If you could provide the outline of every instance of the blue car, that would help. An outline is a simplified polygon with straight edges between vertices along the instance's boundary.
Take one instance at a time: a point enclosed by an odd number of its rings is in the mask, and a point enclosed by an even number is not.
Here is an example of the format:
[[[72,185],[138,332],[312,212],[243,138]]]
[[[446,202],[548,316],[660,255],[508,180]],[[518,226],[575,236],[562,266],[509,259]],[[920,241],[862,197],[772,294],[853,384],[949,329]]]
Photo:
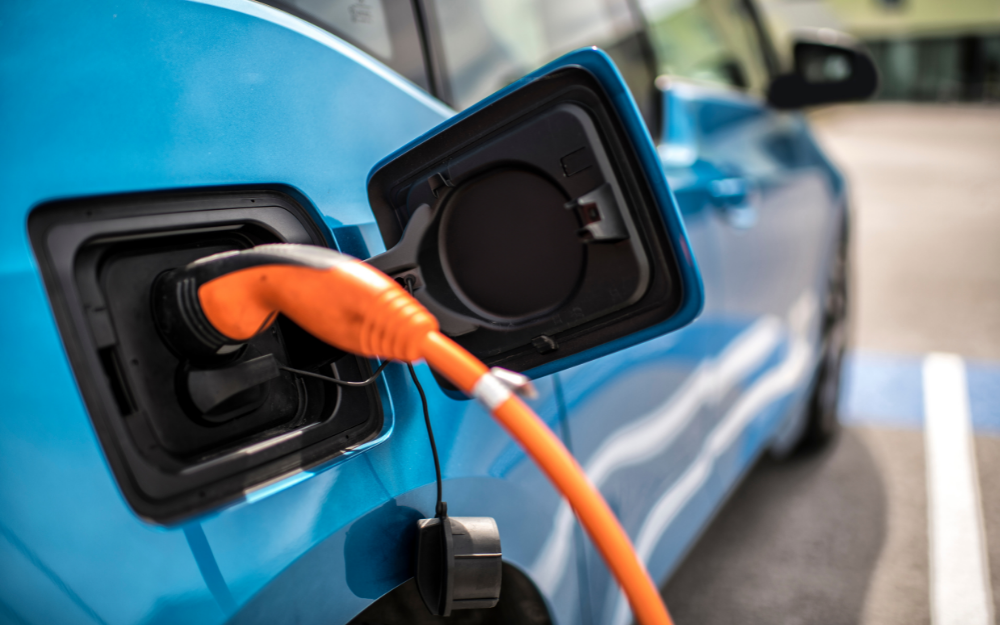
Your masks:
[[[840,362],[845,344],[849,217],[844,180],[816,145],[798,108],[868,97],[878,82],[869,58],[848,37],[828,31],[798,33],[789,55],[777,54],[759,14],[749,0],[265,0],[39,0],[0,6],[1,178],[10,195],[0,208],[0,290],[4,295],[0,433],[0,623],[618,623],[632,621],[628,605],[567,504],[517,444],[477,405],[424,365],[415,368],[428,401],[450,514],[495,519],[502,549],[500,598],[457,600],[441,616],[414,580],[417,521],[435,515],[435,470],[417,387],[403,364],[389,362],[368,386],[333,386],[322,377],[364,381],[384,365],[322,344],[283,316],[241,348],[194,357],[163,338],[157,287],[171,271],[208,255],[272,243],[320,244],[368,261],[406,286],[439,319],[443,331],[486,363],[530,375],[539,393],[530,404],[568,447],[612,507],[654,579],[664,583],[727,496],[760,455],[821,445],[835,434]]]

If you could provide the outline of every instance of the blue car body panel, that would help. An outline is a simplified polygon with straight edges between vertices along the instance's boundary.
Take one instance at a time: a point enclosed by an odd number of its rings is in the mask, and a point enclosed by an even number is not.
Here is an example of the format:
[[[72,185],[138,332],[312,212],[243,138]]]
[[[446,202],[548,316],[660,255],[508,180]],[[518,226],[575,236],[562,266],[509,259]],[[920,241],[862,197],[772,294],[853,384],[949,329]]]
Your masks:
[[[311,211],[332,246],[361,257],[384,250],[368,204],[365,178],[378,162],[453,115],[452,111],[337,37],[277,10],[245,0],[71,3],[41,0],[0,6],[0,60],[1,178],[7,193],[0,214],[0,289],[7,302],[0,331],[5,357],[0,387],[5,404],[0,416],[0,623],[344,622],[409,577],[409,557],[398,541],[415,519],[431,515],[434,501],[433,468],[416,395],[403,367],[391,364],[380,386],[386,423],[379,439],[319,467],[248,493],[242,501],[179,526],[159,527],[136,517],[119,491],[77,389],[29,242],[26,216],[38,205],[58,199],[173,189],[272,185],[294,195]],[[843,182],[818,152],[800,115],[778,114],[745,96],[680,83],[665,91],[665,127],[658,153],[704,279],[705,311],[691,326],[536,380],[541,394],[533,407],[568,443],[621,518],[656,578],[668,575],[741,475],[768,445],[788,446],[802,426],[802,407],[814,366],[827,260],[844,217]],[[574,518],[539,471],[477,404],[448,398],[419,366],[428,393],[452,514],[497,518],[507,559],[538,585],[556,622],[628,622],[628,610],[590,546],[582,548]]]
[[[743,94],[677,82],[664,92],[664,135],[658,146],[664,169],[684,217],[687,231],[705,283],[705,308],[698,320],[683,329],[561,373],[574,454],[616,512],[655,579],[666,579],[739,479],[769,445],[784,453],[805,426],[803,406],[815,368],[819,344],[819,310],[825,290],[826,265],[843,217],[842,181],[815,148],[800,115],[777,113]],[[587,545],[589,604],[597,622],[625,625],[631,618],[627,605],[595,550]],[[744,189],[737,195],[724,193],[727,184]],[[571,524],[568,508],[556,521]],[[560,550],[553,548],[538,559],[547,560]]]

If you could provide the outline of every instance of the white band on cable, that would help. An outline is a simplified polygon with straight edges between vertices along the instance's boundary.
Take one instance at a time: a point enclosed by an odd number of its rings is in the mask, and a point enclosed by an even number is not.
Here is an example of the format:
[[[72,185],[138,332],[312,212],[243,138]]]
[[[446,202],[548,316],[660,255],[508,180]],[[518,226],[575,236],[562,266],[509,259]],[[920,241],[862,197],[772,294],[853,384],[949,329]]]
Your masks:
[[[491,411],[494,410],[510,398],[512,394],[511,388],[491,372],[487,372],[476,382],[472,390],[472,395],[483,404]]]

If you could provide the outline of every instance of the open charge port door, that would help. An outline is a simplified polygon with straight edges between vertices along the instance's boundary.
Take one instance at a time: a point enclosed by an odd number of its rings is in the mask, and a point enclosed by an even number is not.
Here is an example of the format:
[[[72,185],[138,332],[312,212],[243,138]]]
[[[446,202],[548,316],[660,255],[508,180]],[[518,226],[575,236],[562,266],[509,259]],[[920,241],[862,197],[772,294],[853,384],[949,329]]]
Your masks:
[[[376,165],[369,177],[369,198],[388,251],[368,261],[405,285],[437,317],[444,332],[487,364],[542,376],[685,325],[701,310],[701,288],[677,210],[642,120],[614,64],[600,51],[589,49],[567,55],[460,114]]]

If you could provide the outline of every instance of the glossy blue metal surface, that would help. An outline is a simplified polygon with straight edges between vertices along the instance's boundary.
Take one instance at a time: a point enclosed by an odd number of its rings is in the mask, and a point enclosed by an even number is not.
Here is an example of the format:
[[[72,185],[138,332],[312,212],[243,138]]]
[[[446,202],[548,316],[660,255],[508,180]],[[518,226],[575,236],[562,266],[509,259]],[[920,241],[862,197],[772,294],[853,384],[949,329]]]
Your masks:
[[[618,514],[654,578],[665,580],[744,472],[769,445],[783,452],[804,426],[803,401],[811,380],[820,341],[818,307],[824,294],[826,265],[843,216],[839,177],[819,155],[800,116],[775,113],[764,104],[742,94],[675,82],[665,92],[664,135],[657,148],[681,211],[705,282],[705,313],[686,329],[558,374],[564,387],[574,453]],[[625,625],[631,617],[628,608],[595,551],[587,549],[591,607],[596,621]]]
[[[378,161],[453,115],[450,110],[334,36],[278,11],[246,0],[132,2],[104,0],[82,3],[41,0],[0,4],[0,117],[6,127],[0,145],[0,178],[7,193],[0,210],[0,290],[6,297],[0,332],[5,357],[0,391],[0,623],[99,623],[344,622],[407,577],[406,528],[433,508],[433,469],[417,398],[402,366],[391,365],[382,388],[387,426],[378,443],[248,494],[244,501],[173,528],[154,526],[134,516],[116,487],[73,378],[28,241],[26,223],[31,208],[53,199],[178,188],[274,184],[303,198],[333,245],[361,257],[383,251],[366,196],[366,176]],[[756,102],[681,84],[667,91],[665,135],[656,147],[684,220],[675,220],[675,236],[687,235],[704,277],[705,313],[689,327],[536,381],[542,394],[534,406],[551,426],[570,433],[568,442],[608,497],[657,578],[669,573],[742,472],[765,447],[795,431],[815,349],[815,312],[835,223],[842,210],[842,183],[817,152],[800,117],[774,114]],[[557,623],[626,621],[628,612],[591,550],[581,569],[580,536],[572,515],[524,454],[476,404],[447,398],[421,366],[444,467],[446,496],[453,515],[494,515],[502,531],[505,559],[527,572],[542,591]],[[614,77],[618,72],[591,52],[575,62]],[[635,106],[625,92],[617,94],[623,110]]]
[[[407,578],[410,552],[398,544],[415,517],[431,515],[433,468],[414,390],[398,365],[387,370],[383,399],[389,407],[385,442],[248,494],[244,502],[176,528],[155,527],[135,517],[118,492],[73,381],[27,241],[25,219],[32,207],[55,198],[187,187],[275,183],[307,199],[332,241],[359,255],[382,251],[366,198],[365,175],[379,158],[441,121],[450,111],[331,35],[277,11],[250,2],[41,4],[3,9],[5,42],[0,85],[19,98],[4,98],[0,118],[17,121],[4,137],[0,175],[10,192],[0,214],[0,286],[17,305],[4,315],[2,340],[9,359],[0,384],[6,403],[0,427],[0,618],[14,622],[213,623],[271,615],[300,622],[345,622],[363,607]],[[533,529],[556,509],[558,497],[524,455],[476,404],[449,400],[428,377],[428,388],[453,514],[494,515],[503,531],[506,560],[528,567],[539,539]],[[580,620],[576,587],[546,599],[565,622]],[[543,395],[535,407],[554,427],[559,414],[548,381],[539,380]]]
[[[300,501],[324,501],[321,491],[339,476],[357,489],[374,483],[369,459],[355,455],[317,480],[305,480],[284,494],[285,509],[300,511],[294,524],[277,525],[266,509],[267,496],[183,528],[156,528],[135,517],[119,494],[73,380],[27,240],[26,217],[32,207],[55,198],[197,186],[281,183],[309,198],[321,224],[337,226],[372,222],[363,181],[377,159],[449,116],[450,111],[329,34],[284,14],[250,2],[202,3],[171,1],[151,4],[114,2],[3,4],[0,88],[5,94],[0,109],[6,128],[0,148],[0,176],[8,193],[0,214],[0,286],[11,303],[0,329],[6,361],[0,386],[5,402],[0,428],[0,613],[14,622],[53,623],[219,622],[315,541],[385,501],[385,491],[352,497],[343,483],[338,490],[350,505],[332,497],[329,506],[304,509]],[[233,553],[251,551],[268,564],[232,562],[212,524],[238,519],[244,533]],[[432,477],[424,438],[407,438],[421,453],[407,456],[414,482],[421,485]],[[239,515],[242,509],[254,509],[248,520]]]

